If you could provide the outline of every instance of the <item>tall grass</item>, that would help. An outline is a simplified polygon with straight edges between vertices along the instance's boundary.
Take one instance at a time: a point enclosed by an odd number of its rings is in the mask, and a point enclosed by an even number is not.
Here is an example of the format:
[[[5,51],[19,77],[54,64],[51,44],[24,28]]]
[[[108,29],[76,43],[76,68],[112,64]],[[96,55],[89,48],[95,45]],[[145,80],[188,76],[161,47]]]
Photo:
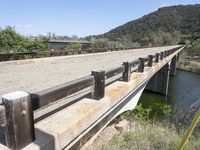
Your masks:
[[[134,111],[127,112],[122,115],[118,118],[119,120],[124,119],[126,119],[130,121],[130,123],[129,132],[122,132],[115,135],[109,142],[102,146],[102,150],[176,150],[178,145],[180,142],[183,136],[184,130],[179,127],[175,126],[170,120],[169,112],[171,109],[167,107],[166,108],[161,105],[160,104],[162,111],[162,118],[161,116],[160,119],[157,119],[158,112],[153,111],[156,117],[151,117],[153,116],[149,113],[154,109],[150,108],[143,108],[141,104],[139,104]],[[185,149],[188,150],[199,150],[200,148],[200,135],[198,132],[197,134],[193,134],[186,146]]]
[[[200,74],[200,60],[193,60],[182,58],[181,58],[177,65],[177,68],[182,70],[189,71],[195,73]]]
[[[105,145],[103,145],[102,149],[105,150],[176,150],[182,136],[181,136],[177,133],[176,128],[171,126],[171,127],[163,125],[162,123],[155,123],[153,124],[149,122],[143,123],[136,121],[138,125],[132,128],[132,131],[128,132],[120,133],[114,136],[111,141],[110,141]],[[188,142],[185,147],[185,150],[199,150],[200,148],[200,136],[197,136],[193,135]]]

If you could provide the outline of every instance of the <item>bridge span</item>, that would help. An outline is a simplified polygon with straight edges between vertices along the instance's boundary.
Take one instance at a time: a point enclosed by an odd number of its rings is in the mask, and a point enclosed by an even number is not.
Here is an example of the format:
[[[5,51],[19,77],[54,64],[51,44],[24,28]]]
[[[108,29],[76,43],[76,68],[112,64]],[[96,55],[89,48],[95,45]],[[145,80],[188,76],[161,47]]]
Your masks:
[[[92,141],[105,126],[117,116],[125,111],[134,109],[138,101],[140,96],[145,88],[151,91],[165,95],[167,95],[169,75],[175,75],[176,69],[176,62],[178,61],[180,52],[184,47],[180,45],[172,46],[112,52],[74,56],[69,56],[29,60],[8,62],[4,62],[0,63],[0,69],[4,72],[0,74],[0,81],[3,85],[1,90],[2,100],[0,107],[0,140],[7,146],[12,149],[34,150],[39,149],[57,150],[64,149],[78,149],[87,145],[88,141]]]

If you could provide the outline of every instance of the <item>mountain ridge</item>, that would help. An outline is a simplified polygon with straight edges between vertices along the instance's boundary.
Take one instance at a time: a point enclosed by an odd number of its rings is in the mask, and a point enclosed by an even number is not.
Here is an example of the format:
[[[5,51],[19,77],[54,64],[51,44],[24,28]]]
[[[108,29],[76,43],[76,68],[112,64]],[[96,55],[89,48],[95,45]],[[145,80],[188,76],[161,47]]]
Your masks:
[[[111,30],[103,34],[95,36],[97,38],[106,38],[112,41],[119,41],[122,43],[139,43],[144,46],[145,45],[160,45],[175,44],[179,43],[185,39],[189,38],[193,39],[200,38],[200,4],[195,4],[193,5],[181,5],[169,6],[160,8],[156,11],[155,11],[135,20],[130,21]]]

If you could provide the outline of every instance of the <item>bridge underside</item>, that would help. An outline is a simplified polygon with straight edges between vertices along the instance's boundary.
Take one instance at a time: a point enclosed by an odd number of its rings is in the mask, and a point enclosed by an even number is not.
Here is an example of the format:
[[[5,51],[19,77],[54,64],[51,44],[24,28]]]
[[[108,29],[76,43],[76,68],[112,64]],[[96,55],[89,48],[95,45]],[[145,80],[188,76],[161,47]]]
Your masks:
[[[160,93],[165,95],[167,94],[169,75],[170,74],[174,75],[175,73],[176,56],[180,52],[181,48],[180,50],[169,56],[158,63],[154,63],[152,67],[145,67],[145,71],[141,73],[137,72],[132,73],[130,82],[117,81],[109,85],[105,89],[105,97],[99,101],[87,98],[85,98],[69,107],[65,108],[62,110],[36,123],[35,126],[36,140],[32,143],[25,147],[24,150],[34,149],[47,149],[51,150],[58,149],[80,149],[84,145],[92,138],[96,137],[101,130],[118,115],[128,110],[134,109],[142,93],[145,88],[155,92]]]
[[[153,76],[149,81],[146,87],[145,86],[145,90],[151,91],[162,95],[166,96],[168,92],[169,76],[169,75],[174,76],[175,76],[176,72],[176,68],[177,56],[174,56],[170,62],[169,62],[161,68],[158,72],[153,75]]]

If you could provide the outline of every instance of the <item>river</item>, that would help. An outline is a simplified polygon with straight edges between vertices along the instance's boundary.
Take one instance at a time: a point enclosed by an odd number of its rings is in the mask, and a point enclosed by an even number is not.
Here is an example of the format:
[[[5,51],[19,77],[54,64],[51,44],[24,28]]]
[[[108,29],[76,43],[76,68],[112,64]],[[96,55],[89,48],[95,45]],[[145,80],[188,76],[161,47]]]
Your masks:
[[[161,96],[163,95],[153,94],[154,93],[144,91],[139,101],[140,102],[145,106],[149,107],[150,106],[154,106],[159,105],[161,106],[167,104],[171,105],[174,113],[175,113],[176,117],[181,118],[182,118],[185,113],[190,106],[197,101],[200,100],[200,75],[199,75],[192,73],[179,70],[178,69],[175,77],[170,77],[168,93],[168,95],[167,97]]]

